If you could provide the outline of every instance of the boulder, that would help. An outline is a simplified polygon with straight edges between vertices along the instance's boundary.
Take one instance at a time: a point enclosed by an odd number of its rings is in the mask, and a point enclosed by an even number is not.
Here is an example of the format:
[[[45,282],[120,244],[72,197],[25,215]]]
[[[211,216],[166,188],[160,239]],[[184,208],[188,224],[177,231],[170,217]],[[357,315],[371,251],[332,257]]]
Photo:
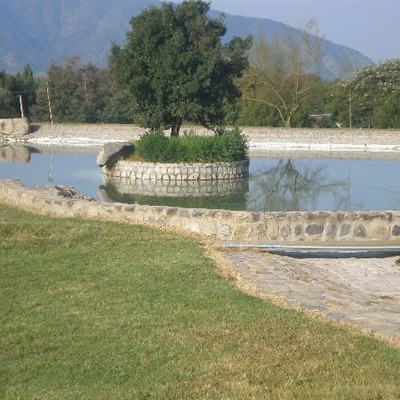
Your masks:
[[[26,135],[30,133],[30,126],[28,120],[25,118],[10,118],[6,119],[0,119],[0,133],[8,137],[17,137]]]
[[[128,155],[134,151],[134,146],[131,144],[126,142],[124,143],[106,143],[100,151],[97,157],[97,164],[102,167],[118,159]]]

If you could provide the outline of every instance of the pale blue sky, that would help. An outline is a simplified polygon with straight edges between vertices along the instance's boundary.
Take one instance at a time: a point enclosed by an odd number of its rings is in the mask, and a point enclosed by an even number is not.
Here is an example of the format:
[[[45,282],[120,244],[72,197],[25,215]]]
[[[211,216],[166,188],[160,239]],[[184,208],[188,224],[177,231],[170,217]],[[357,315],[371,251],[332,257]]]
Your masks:
[[[294,27],[304,27],[305,23],[313,17],[317,20],[319,33],[325,38],[358,50],[375,61],[391,58],[400,58],[400,0],[211,0],[212,8],[231,14],[268,18],[283,22]]]

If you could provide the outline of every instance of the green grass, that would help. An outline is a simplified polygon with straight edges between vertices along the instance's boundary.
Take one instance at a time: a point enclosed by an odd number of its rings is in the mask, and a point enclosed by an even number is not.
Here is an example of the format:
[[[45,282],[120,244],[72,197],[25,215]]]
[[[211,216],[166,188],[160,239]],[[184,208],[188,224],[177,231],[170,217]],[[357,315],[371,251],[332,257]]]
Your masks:
[[[400,399],[400,352],[379,341],[350,333],[292,311],[283,309],[242,293],[215,273],[213,263],[203,255],[204,251],[192,238],[136,226],[75,219],[55,219],[28,214],[10,207],[0,205],[0,283],[1,325],[0,354],[0,399],[319,399]]]

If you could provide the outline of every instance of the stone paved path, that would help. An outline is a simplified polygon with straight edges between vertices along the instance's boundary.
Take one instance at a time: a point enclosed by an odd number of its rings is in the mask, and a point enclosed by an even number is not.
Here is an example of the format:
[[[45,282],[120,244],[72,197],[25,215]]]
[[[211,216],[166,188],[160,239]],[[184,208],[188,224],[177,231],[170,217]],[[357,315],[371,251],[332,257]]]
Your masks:
[[[329,319],[335,319],[364,329],[371,330],[400,342],[400,268],[399,255],[380,253],[277,253],[249,250],[228,251],[224,250],[221,254],[223,258],[231,264],[241,279],[257,288],[265,296],[280,297],[286,305],[299,307],[304,310],[314,310],[321,313]]]

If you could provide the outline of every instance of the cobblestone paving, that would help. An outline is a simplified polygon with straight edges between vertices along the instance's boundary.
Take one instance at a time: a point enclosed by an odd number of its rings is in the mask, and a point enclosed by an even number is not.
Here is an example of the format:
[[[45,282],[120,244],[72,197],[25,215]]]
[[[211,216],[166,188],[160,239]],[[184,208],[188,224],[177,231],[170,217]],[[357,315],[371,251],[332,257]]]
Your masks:
[[[356,253],[351,254],[341,253],[315,253],[311,254],[299,253],[270,253],[259,251],[243,251],[223,251],[222,255],[233,267],[241,279],[259,289],[264,295],[281,297],[287,306],[295,306],[305,310],[310,310],[319,312],[329,319],[340,320],[347,324],[355,325],[363,329],[371,330],[396,340],[400,340],[400,270],[399,255]]]

